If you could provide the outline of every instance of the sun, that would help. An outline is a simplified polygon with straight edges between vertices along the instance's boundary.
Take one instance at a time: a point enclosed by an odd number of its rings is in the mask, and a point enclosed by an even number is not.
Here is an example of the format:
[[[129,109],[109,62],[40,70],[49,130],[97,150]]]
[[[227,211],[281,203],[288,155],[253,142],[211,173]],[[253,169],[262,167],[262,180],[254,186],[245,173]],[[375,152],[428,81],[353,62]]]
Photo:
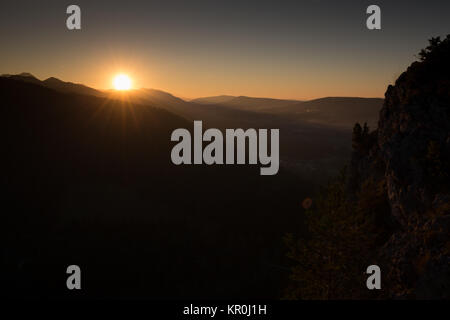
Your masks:
[[[131,85],[132,83],[131,78],[125,74],[119,74],[114,77],[113,82],[114,88],[117,90],[127,90],[131,89]]]

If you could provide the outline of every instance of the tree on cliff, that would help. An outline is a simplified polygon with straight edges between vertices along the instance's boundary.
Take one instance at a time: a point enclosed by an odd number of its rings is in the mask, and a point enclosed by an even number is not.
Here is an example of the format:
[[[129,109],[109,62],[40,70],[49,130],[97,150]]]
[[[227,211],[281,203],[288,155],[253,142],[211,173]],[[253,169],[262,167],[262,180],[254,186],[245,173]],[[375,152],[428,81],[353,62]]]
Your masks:
[[[424,61],[428,59],[439,59],[441,56],[448,55],[450,50],[450,35],[447,35],[445,39],[443,40],[438,36],[439,37],[434,37],[429,40],[429,44],[426,48],[422,49],[419,53],[419,57],[421,61]]]

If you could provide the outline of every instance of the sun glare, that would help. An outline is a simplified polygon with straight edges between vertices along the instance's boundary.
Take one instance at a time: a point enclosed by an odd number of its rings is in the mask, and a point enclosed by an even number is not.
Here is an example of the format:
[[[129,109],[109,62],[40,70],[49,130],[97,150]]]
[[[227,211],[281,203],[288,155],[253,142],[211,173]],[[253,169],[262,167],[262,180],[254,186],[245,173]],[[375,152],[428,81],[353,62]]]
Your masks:
[[[114,77],[113,82],[114,88],[117,90],[127,90],[131,89],[131,81],[130,77],[124,74],[119,74]]]

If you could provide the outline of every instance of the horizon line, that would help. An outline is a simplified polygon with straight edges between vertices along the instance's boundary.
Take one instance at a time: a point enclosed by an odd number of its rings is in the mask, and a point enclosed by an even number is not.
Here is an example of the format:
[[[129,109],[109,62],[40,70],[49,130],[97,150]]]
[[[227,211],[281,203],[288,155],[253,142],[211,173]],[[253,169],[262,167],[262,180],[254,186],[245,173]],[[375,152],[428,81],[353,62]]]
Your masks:
[[[186,102],[190,102],[194,100],[226,96],[233,98],[244,98],[263,99],[282,100],[300,102],[304,102],[322,99],[333,98],[377,99],[385,99],[384,97],[370,96],[357,96],[341,95],[343,96],[335,95],[325,95],[313,98],[308,99],[272,97],[262,96],[256,96],[246,95],[242,94],[238,95],[223,93],[214,95],[205,95],[194,97],[185,97],[185,95],[179,95],[171,92],[164,89],[157,88],[143,87],[138,88],[133,88],[126,91],[147,90],[154,90],[163,92],[169,94]],[[79,82],[66,81],[54,76],[52,76],[45,78],[40,78],[29,72],[20,72],[22,73],[12,74],[1,73],[0,77],[17,76],[25,76],[32,77],[42,82],[53,78],[60,81],[65,83],[69,83],[82,86],[93,89],[99,91],[119,91],[113,88],[100,88],[92,86]]]

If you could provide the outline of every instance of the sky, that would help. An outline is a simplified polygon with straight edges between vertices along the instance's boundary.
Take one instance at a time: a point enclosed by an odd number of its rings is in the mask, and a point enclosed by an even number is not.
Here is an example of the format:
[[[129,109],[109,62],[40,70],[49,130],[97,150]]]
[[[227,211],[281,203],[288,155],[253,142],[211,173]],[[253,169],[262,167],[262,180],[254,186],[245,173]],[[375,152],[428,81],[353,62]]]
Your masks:
[[[383,97],[387,87],[416,59],[416,55],[432,36],[444,36],[450,32],[450,1],[356,0],[236,1],[232,0],[97,1],[93,0],[49,1],[2,0],[0,6],[0,74],[29,72],[42,79],[53,76],[64,80],[83,84],[100,89],[111,89],[114,74],[125,73],[131,77],[135,88],[153,88],[163,90],[184,98],[192,98],[225,94],[305,100],[329,96]],[[75,3],[81,7],[81,30],[71,31],[66,28],[66,7]],[[367,30],[366,25],[366,7],[376,3],[381,9],[381,30]]]

